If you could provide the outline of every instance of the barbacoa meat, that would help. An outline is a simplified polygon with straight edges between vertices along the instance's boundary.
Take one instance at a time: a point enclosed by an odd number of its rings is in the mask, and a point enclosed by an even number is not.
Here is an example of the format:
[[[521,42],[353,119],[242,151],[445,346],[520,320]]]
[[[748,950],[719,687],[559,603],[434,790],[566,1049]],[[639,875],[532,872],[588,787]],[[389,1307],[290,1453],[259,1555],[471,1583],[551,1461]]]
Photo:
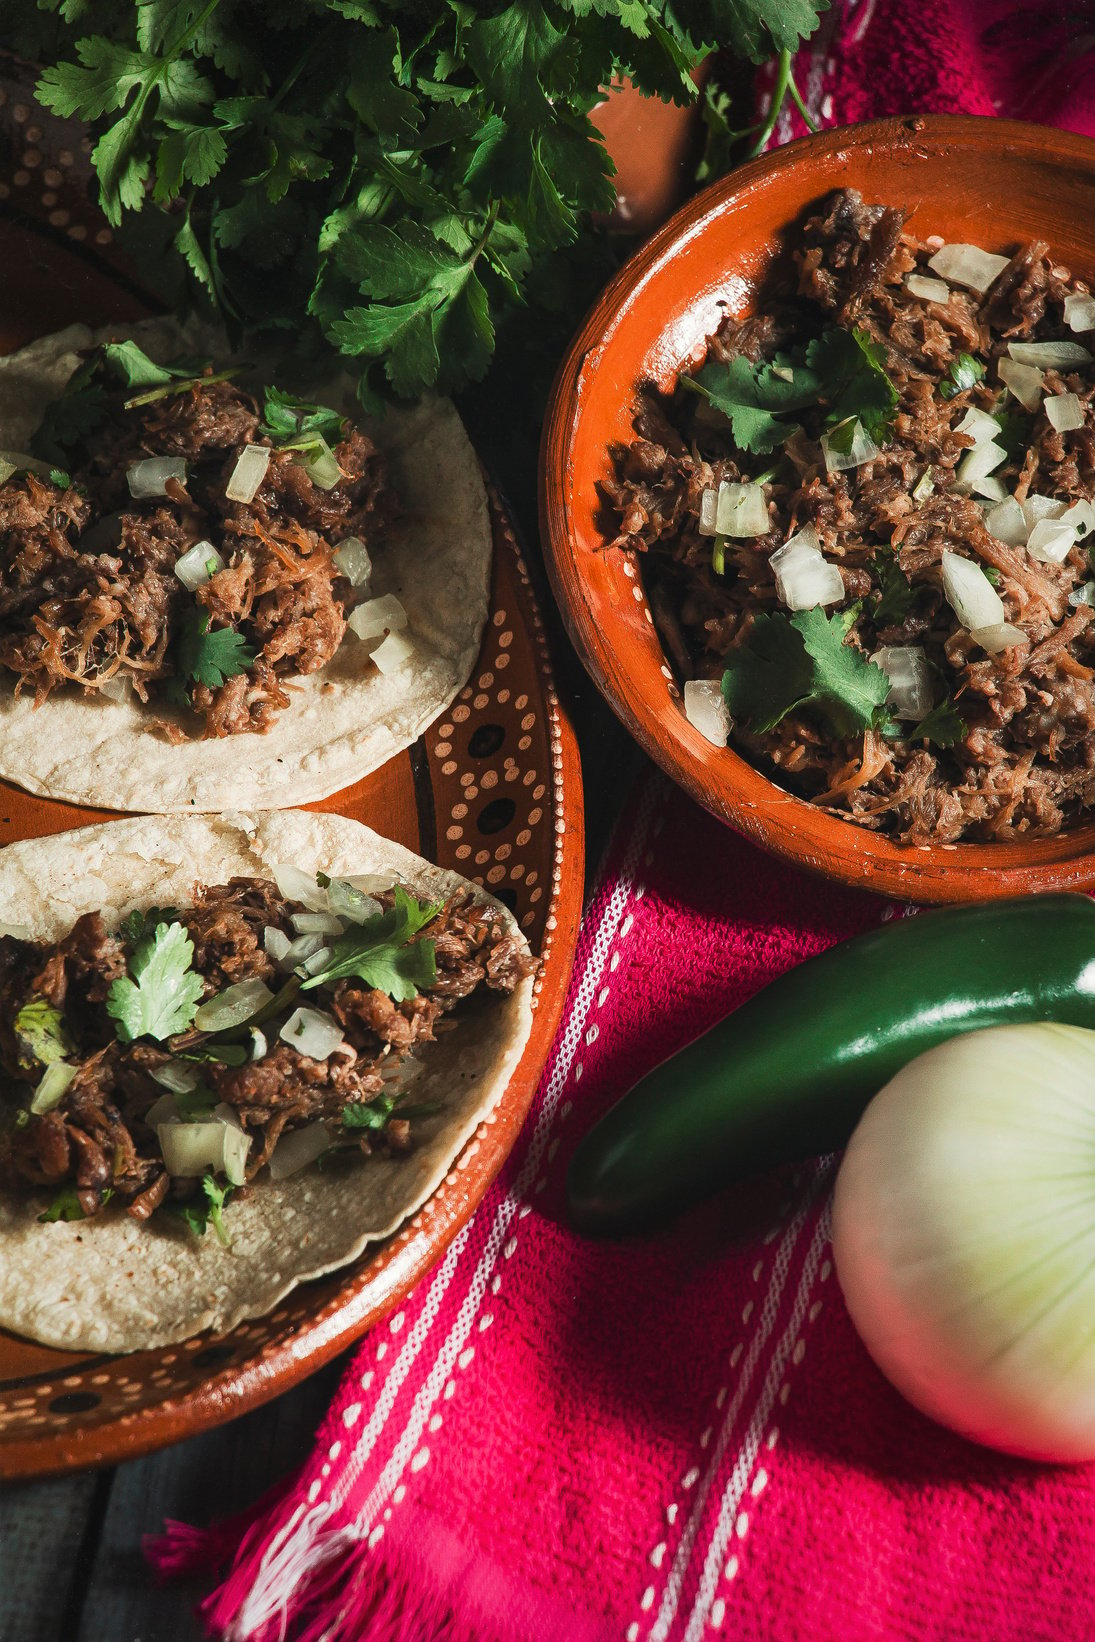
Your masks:
[[[767,359],[835,324],[858,327],[885,350],[885,370],[900,395],[891,438],[876,458],[852,470],[828,474],[817,438],[800,431],[784,446],[785,461],[768,485],[770,535],[726,544],[726,574],[714,572],[710,537],[698,533],[701,494],[719,482],[750,479],[771,467],[777,456],[748,456],[735,447],[729,424],[685,391],[645,395],[635,422],[635,440],[614,450],[615,474],[602,488],[614,522],[610,545],[637,552],[662,646],[682,679],[721,677],[728,649],[746,642],[757,614],[780,610],[769,556],[805,524],[814,525],[824,556],[839,566],[846,586],[842,607],[857,609],[847,642],[868,655],[883,646],[922,645],[968,729],[953,748],[867,733],[839,740],[806,710],[793,711],[763,737],[734,725],[731,740],[780,784],[846,818],[911,845],[1051,836],[1085,818],[1095,804],[1095,610],[1068,600],[1093,574],[1083,538],[1060,565],[1041,562],[992,536],[979,501],[954,489],[954,468],[974,440],[954,430],[967,409],[998,410],[1001,390],[992,367],[1013,340],[1077,339],[1062,316],[1066,296],[1086,290],[1039,240],[1020,248],[983,296],[952,288],[948,302],[924,302],[905,287],[942,242],[922,242],[903,230],[900,214],[844,191],[831,197],[803,227],[793,282],[775,285],[743,322],[727,317],[709,340],[707,359]],[[995,473],[1020,501],[1035,493],[1064,503],[1095,498],[1095,424],[1091,368],[1045,371],[1045,393],[1076,393],[1086,414],[1082,428],[1058,433],[1042,411],[1027,417],[1030,438]],[[1022,626],[1028,641],[988,657],[962,630],[942,593],[941,558],[949,548],[994,571],[1008,622]],[[917,593],[911,612],[900,622],[880,626],[871,616],[881,590],[876,556],[888,551]],[[962,353],[989,366],[980,382],[947,398],[939,391]],[[934,487],[919,500],[911,492],[927,471]]]

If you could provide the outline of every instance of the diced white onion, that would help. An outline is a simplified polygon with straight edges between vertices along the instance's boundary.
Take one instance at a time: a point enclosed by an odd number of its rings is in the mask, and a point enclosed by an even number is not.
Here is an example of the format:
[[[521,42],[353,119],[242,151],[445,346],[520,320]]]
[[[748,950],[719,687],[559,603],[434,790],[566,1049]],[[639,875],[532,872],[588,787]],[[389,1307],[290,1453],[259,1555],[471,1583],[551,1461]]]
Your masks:
[[[772,554],[769,561],[775,577],[777,594],[783,604],[792,610],[807,609],[838,603],[844,596],[843,578],[837,566],[826,560],[820,550],[814,526],[806,526]]]
[[[265,1058],[269,1050],[268,1040],[264,1031],[257,1027],[250,1028],[251,1046],[250,1060],[253,1064]]]
[[[1095,526],[1095,509],[1089,501],[1079,500],[1060,514],[1060,520],[1074,529],[1079,537],[1085,537]]]
[[[1095,606],[1095,581],[1088,581],[1072,591],[1068,597],[1068,603],[1075,608],[1082,605]]]
[[[996,539],[1010,546],[1024,546],[1031,528],[1020,505],[1014,498],[1009,496],[989,512],[986,518],[987,528]]]
[[[159,1124],[180,1121],[175,1098],[172,1094],[164,1094],[156,1100],[144,1115],[144,1122],[152,1129],[158,1129]]]
[[[976,483],[1002,464],[1007,459],[1007,453],[1004,447],[992,440],[988,441],[966,451],[959,462],[955,472],[955,484],[965,488],[972,488]]]
[[[929,467],[923,473],[912,490],[912,499],[918,502],[923,502],[932,494],[935,488],[935,483],[932,475],[932,471]]]
[[[1077,539],[1076,531],[1060,519],[1046,519],[1037,522],[1031,530],[1026,546],[1030,556],[1042,562],[1060,564],[1066,559]]]
[[[275,926],[266,926],[264,930],[263,942],[265,952],[277,966],[285,959],[291,945],[291,938]]]
[[[973,448],[995,440],[1001,431],[997,418],[975,407],[970,407],[955,428],[955,432],[971,436],[974,442]]]
[[[1050,423],[1057,432],[1065,432],[1080,428],[1084,425],[1084,411],[1079,397],[1072,392],[1059,395],[1049,396],[1045,399],[1043,408]]]
[[[200,1081],[200,1072],[194,1065],[175,1060],[169,1060],[163,1066],[152,1071],[151,1077],[163,1087],[175,1094],[191,1092]]]
[[[378,915],[382,910],[379,902],[346,879],[331,878],[326,890],[328,905],[331,912],[338,918],[361,924]]]
[[[314,485],[327,490],[333,488],[343,476],[337,460],[327,441],[321,436],[316,436],[312,443],[305,449],[295,452],[295,460],[305,468]]]
[[[291,864],[280,864],[272,867],[272,874],[281,894],[286,900],[298,902],[309,910],[320,912],[327,910],[326,892],[318,885],[315,874],[308,873]]]
[[[43,1115],[54,1109],[60,1102],[76,1075],[78,1068],[63,1061],[56,1061],[47,1067],[36,1087],[30,1103],[30,1111],[37,1115]]]
[[[717,533],[716,523],[718,507],[719,492],[718,487],[709,487],[702,492],[698,528],[699,535],[712,536]]]
[[[384,674],[390,674],[396,672],[410,660],[414,653],[414,644],[399,633],[392,632],[388,635],[377,648],[371,652],[370,658],[380,672]]]
[[[964,243],[946,244],[929,259],[928,265],[933,271],[952,284],[956,284],[980,294],[984,293],[1009,263],[1009,258],[984,251],[979,247]]]
[[[767,534],[771,528],[763,485],[752,482],[739,483],[724,482],[719,486],[716,520],[716,533],[742,539]]]
[[[129,700],[132,690],[132,681],[129,675],[122,673],[120,670],[98,684],[98,693],[114,701],[123,702]]]
[[[1063,514],[1067,504],[1057,499],[1038,494],[1030,494],[1022,504],[1022,511],[1029,530],[1042,519],[1059,519]]]
[[[714,680],[689,680],[684,684],[683,699],[686,718],[710,743],[718,747],[727,746],[730,727],[730,716],[719,682]]]
[[[1014,397],[1029,411],[1037,410],[1041,402],[1044,385],[1044,372],[1030,365],[1020,363],[1012,359],[1001,358],[996,365],[999,378]]]
[[[306,912],[291,914],[291,922],[299,934],[327,934],[342,935],[343,927],[338,917],[329,912]]]
[[[348,626],[362,641],[381,637],[386,633],[401,631],[407,627],[408,620],[404,607],[398,599],[391,595],[384,596],[361,603],[353,610],[348,618]]]
[[[212,575],[224,569],[225,563],[221,555],[209,540],[200,540],[176,561],[174,571],[180,582],[190,591],[195,591],[209,581]]]
[[[243,1185],[246,1161],[250,1146],[250,1137],[241,1127],[234,1111],[226,1105],[219,1104],[209,1119],[201,1121],[169,1121],[155,1126],[167,1173],[176,1178],[197,1178],[208,1169],[225,1175],[232,1185]]]
[[[1026,342],[1012,341],[1008,343],[1008,352],[1012,359],[1026,365],[1043,369],[1073,369],[1077,366],[1090,362],[1092,355],[1082,344],[1068,340]]]
[[[1006,500],[1008,492],[1002,481],[992,474],[975,479],[970,487],[974,494],[987,499],[990,504],[996,504]]]
[[[135,499],[147,499],[166,495],[166,483],[170,478],[185,484],[187,473],[187,464],[183,458],[154,457],[141,460],[129,467],[127,471],[127,481],[131,496]]]
[[[1000,624],[1006,619],[1002,601],[981,568],[972,561],[949,550],[944,550],[942,557],[942,574],[945,595],[960,624],[971,631]]]
[[[906,278],[906,287],[910,294],[926,301],[945,302],[949,301],[950,289],[944,280],[913,272]]]
[[[1069,293],[1064,302],[1064,320],[1074,332],[1085,332],[1095,329],[1095,298],[1088,293]]]
[[[935,693],[932,667],[923,648],[918,646],[895,646],[882,648],[868,658],[885,672],[890,682],[890,689],[885,701],[896,717],[918,721],[925,717],[934,703]]]
[[[325,1060],[343,1042],[344,1034],[342,1028],[328,1012],[304,1006],[297,1008],[281,1028],[279,1037],[303,1055],[316,1060]]]
[[[988,653],[995,655],[1006,649],[1026,642],[1028,636],[1022,629],[1006,623],[1000,623],[971,630],[971,638]]]
[[[4,922],[0,921],[0,937],[4,936],[23,941],[28,941],[33,938],[31,929],[25,925]]]
[[[271,1179],[279,1180],[289,1177],[313,1162],[331,1145],[331,1137],[325,1123],[317,1122],[283,1135],[278,1140],[269,1159],[268,1166]]]
[[[367,588],[371,575],[372,567],[371,557],[364,542],[356,536],[350,536],[343,539],[336,548],[333,555],[334,563],[355,589]]]
[[[253,501],[266,476],[272,452],[269,446],[248,445],[240,453],[226,487],[226,498],[231,501],[247,504]]]
[[[300,972],[307,976],[314,976],[329,965],[331,954],[330,946],[322,945],[305,957],[297,966]],[[309,937],[300,937],[301,940],[323,939],[317,935]]]
[[[376,894],[391,890],[399,880],[393,878],[391,874],[352,874],[346,876],[342,881],[354,888],[368,894]]]
[[[326,953],[328,949],[321,935],[311,934],[299,936],[291,941],[282,958],[275,961],[279,969],[287,972],[292,970],[320,952]]]
[[[823,435],[821,441],[827,472],[845,471],[867,463],[880,454],[878,447],[863,428],[861,423],[856,418],[853,436],[850,447],[847,452],[833,449],[830,443],[831,435]]]
[[[194,1025],[201,1031],[218,1032],[241,1025],[254,1013],[273,998],[272,990],[261,979],[250,979],[232,985],[199,1006],[194,1017]]]

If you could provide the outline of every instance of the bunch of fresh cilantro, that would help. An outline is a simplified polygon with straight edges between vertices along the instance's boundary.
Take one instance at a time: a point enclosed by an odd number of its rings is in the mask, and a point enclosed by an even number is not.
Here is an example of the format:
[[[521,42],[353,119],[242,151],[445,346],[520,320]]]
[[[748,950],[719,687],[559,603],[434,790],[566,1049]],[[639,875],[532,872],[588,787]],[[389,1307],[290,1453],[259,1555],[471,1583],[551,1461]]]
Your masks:
[[[593,214],[613,207],[612,165],[596,136],[596,107],[612,79],[627,76],[645,93],[684,104],[697,98],[692,72],[713,49],[754,65],[779,56],[778,94],[797,95],[789,71],[792,51],[816,28],[822,0],[304,0],[17,0],[14,44],[44,66],[36,94],[50,110],[89,122],[103,208],[112,224],[135,218],[144,270],[159,268],[166,295],[175,266],[242,332],[275,329],[299,341],[332,344],[359,366],[365,404],[381,390],[410,396],[434,384],[447,391],[482,377],[491,361],[498,319],[550,285],[557,251],[588,233]]]

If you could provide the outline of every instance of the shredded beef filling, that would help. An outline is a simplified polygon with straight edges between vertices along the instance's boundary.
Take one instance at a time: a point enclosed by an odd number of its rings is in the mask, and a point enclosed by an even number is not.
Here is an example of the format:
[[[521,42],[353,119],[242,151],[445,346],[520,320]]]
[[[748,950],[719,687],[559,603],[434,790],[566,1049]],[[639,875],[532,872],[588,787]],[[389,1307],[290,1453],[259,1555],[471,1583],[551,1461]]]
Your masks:
[[[666,653],[682,679],[721,677],[727,651],[746,642],[757,614],[781,610],[768,557],[800,528],[813,524],[824,556],[842,570],[846,599],[833,609],[854,609],[848,642],[869,656],[883,646],[922,645],[967,729],[952,748],[868,732],[842,741],[807,709],[792,711],[764,736],[733,726],[731,740],[780,784],[846,818],[911,845],[1051,836],[1084,818],[1095,804],[1095,610],[1067,600],[1093,573],[1082,538],[1061,564],[1044,563],[992,536],[977,499],[954,488],[954,469],[974,439],[954,429],[969,408],[1000,412],[1002,387],[994,368],[1012,341],[1079,340],[1063,320],[1065,298],[1084,289],[1039,241],[1020,248],[983,296],[952,288],[948,303],[923,301],[905,288],[909,272],[927,273],[934,246],[903,233],[900,215],[844,191],[805,224],[796,254],[797,283],[773,287],[756,316],[724,320],[708,345],[707,359],[767,359],[834,324],[859,327],[885,349],[885,370],[900,395],[891,438],[874,460],[830,475],[808,413],[767,487],[770,535],[727,543],[724,575],[712,566],[712,539],[698,532],[701,494],[720,482],[756,478],[780,457],[742,454],[728,424],[690,393],[646,394],[634,423],[637,439],[614,451],[615,475],[602,489],[616,523],[611,545],[638,552],[651,608]],[[1045,394],[1076,393],[1085,412],[1083,427],[1058,433],[1041,410],[1028,415],[1010,398],[1005,408],[1022,416],[1026,436],[995,475],[1021,503],[1030,493],[1068,502],[1095,498],[1095,423],[1091,366],[1045,371]],[[963,630],[943,595],[941,558],[949,548],[994,571],[1007,622],[1023,627],[1027,641],[989,657]],[[911,611],[900,623],[881,624],[872,616],[882,590],[875,555],[889,550],[916,593]],[[956,359],[967,352],[987,366],[981,381],[947,398],[940,392]],[[927,473],[934,489],[918,501],[911,492]]]
[[[209,738],[268,729],[290,700],[286,682],[324,667],[341,644],[354,593],[332,558],[335,547],[349,535],[373,545],[395,510],[382,459],[367,436],[347,424],[334,452],[343,476],[328,490],[314,484],[298,450],[273,449],[267,473],[251,503],[229,502],[224,491],[241,452],[248,445],[269,446],[254,399],[229,382],[211,380],[126,411],[121,389],[109,394],[109,413],[78,447],[68,474],[17,473],[0,486],[0,664],[42,704],[55,689],[114,690],[125,680],[143,703],[188,702]],[[178,637],[187,618],[240,634],[253,658],[246,670],[215,684],[181,675]],[[168,479],[166,496],[134,501],[126,477],[132,465],[151,457],[183,457],[186,480]],[[226,565],[194,593],[174,573],[177,560],[199,541],[211,541]],[[173,717],[160,725],[169,739],[185,739],[188,731]]]
[[[0,1184],[9,1189],[73,1187],[84,1216],[97,1213],[110,1198],[120,1200],[134,1218],[145,1220],[166,1201],[192,1196],[199,1181],[167,1177],[155,1132],[144,1119],[166,1089],[153,1075],[174,1058],[192,1056],[212,1044],[211,1034],[192,1028],[161,1043],[119,1041],[104,1003],[112,982],[127,973],[127,942],[107,929],[99,913],[81,916],[63,939],[50,945],[0,936],[0,1070],[4,1083],[0,1112]],[[330,1124],[332,1142],[363,1153],[408,1151],[414,1146],[414,1116],[401,1117],[398,1103],[375,1127],[339,1129],[346,1106],[366,1105],[400,1084],[410,1053],[432,1040],[439,1020],[481,986],[508,995],[533,966],[528,954],[486,907],[468,897],[450,899],[418,938],[433,941],[437,983],[402,1003],[352,977],[295,996],[273,1020],[264,1058],[240,1065],[196,1061],[211,1097],[232,1107],[252,1139],[246,1173],[253,1180],[285,1132],[322,1120]],[[267,927],[295,936],[292,915],[304,911],[265,879],[237,878],[224,885],[198,887],[191,907],[163,915],[182,921],[195,947],[192,966],[203,977],[206,998],[242,981],[263,980],[276,994],[290,978],[276,969],[263,944]],[[21,1009],[36,999],[62,1012],[75,1077],[54,1109],[36,1116],[28,1108],[44,1068],[15,1030]],[[325,1060],[311,1059],[277,1036],[279,1022],[299,1003],[329,1011],[345,1031],[344,1042]],[[385,911],[393,904],[391,892],[375,897]]]

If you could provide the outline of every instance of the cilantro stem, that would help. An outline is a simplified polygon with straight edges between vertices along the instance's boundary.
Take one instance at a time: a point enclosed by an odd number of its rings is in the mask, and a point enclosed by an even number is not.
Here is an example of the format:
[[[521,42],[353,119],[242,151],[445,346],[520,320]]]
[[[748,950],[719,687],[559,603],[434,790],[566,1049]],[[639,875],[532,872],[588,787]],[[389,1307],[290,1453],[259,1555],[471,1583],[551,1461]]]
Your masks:
[[[811,133],[816,134],[819,128],[811,115],[804,102],[792,71],[788,77],[788,90],[801,117]]]
[[[127,410],[147,405],[169,396],[187,391],[198,385],[205,386],[229,380],[235,375],[238,367],[205,376],[195,376],[159,386],[126,401],[124,406]]]
[[[785,48],[781,51],[777,60],[777,72],[769,112],[747,156],[750,158],[758,156],[764,151],[774,131],[787,96],[792,77],[791,69],[792,55],[790,49]]]

